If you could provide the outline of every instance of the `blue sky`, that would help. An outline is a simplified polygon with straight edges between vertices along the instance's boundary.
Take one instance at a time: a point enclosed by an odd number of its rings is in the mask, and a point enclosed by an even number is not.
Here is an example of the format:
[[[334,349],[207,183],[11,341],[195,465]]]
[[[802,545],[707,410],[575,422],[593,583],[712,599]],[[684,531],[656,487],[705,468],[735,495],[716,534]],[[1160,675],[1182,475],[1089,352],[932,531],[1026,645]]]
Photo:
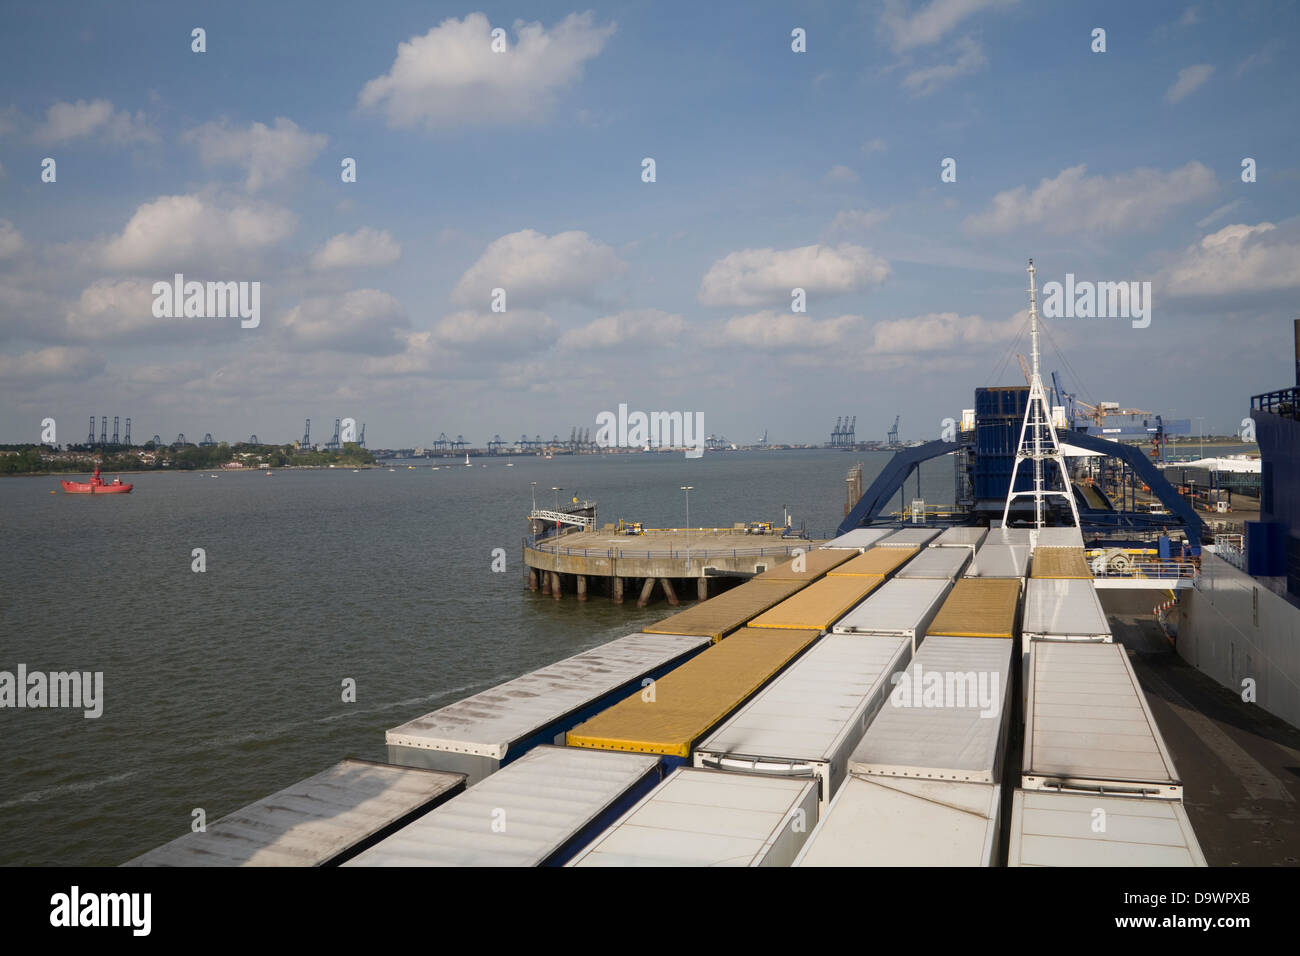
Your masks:
[[[1022,382],[1011,345],[1024,325],[1025,258],[1035,256],[1039,280],[1151,281],[1152,324],[1137,329],[1124,319],[1051,319],[1045,363],[1085,398],[1206,420],[1206,430],[1229,431],[1248,413],[1250,394],[1292,385],[1291,326],[1300,279],[1300,184],[1295,97],[1300,8],[1284,2],[1037,4],[1012,0],[931,0],[927,2],[759,4],[116,4],[6,5],[0,44],[0,442],[37,441],[43,417],[58,420],[60,442],[81,441],[89,414],[133,417],[133,436],[291,439],[338,416],[365,422],[371,447],[424,445],[442,431],[483,445],[493,435],[562,434],[618,407],[704,412],[705,429],[735,440],[824,441],[839,414],[858,415],[858,437],[881,437],[898,413],[904,438],[938,437],[941,419],[971,405],[975,386]],[[195,281],[260,281],[261,325],[247,330],[230,318],[155,318],[151,285],[178,272]],[[357,182],[340,182],[342,158],[357,160]],[[508,51],[492,53],[490,29],[505,29]],[[192,28],[206,29],[206,53],[191,52]],[[806,289],[807,312],[791,312],[793,287]],[[491,312],[491,289],[506,289],[506,312]],[[1257,181],[1241,182],[1243,157],[1257,161]],[[940,182],[942,159],[956,160],[956,182]],[[56,159],[57,181],[41,182],[43,158]],[[1093,28],[1106,30],[1106,53],[1091,52]],[[642,158],[655,158],[656,182],[642,182]],[[790,50],[794,28],[806,30],[806,53]]]

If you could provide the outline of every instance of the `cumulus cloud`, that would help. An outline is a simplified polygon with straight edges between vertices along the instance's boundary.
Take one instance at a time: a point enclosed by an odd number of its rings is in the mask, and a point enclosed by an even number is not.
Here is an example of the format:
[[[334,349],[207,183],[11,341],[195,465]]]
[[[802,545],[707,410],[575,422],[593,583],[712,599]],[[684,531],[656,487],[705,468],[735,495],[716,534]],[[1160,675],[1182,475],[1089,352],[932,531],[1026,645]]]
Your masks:
[[[560,94],[580,79],[586,62],[599,54],[616,27],[613,23],[598,27],[590,12],[570,15],[548,30],[539,23],[514,22],[515,38],[505,53],[492,52],[491,24],[483,13],[471,13],[462,20],[449,18],[427,33],[402,42],[389,72],[366,83],[359,96],[360,107],[383,111],[389,126],[407,128],[536,121],[548,112]]]
[[[1052,234],[1072,234],[1082,231],[1109,232],[1146,228],[1180,204],[1197,201],[1213,193],[1217,186],[1214,174],[1199,162],[1193,161],[1173,171],[1140,168],[1113,176],[1087,176],[1085,164],[1068,168],[1052,179],[1043,179],[1032,191],[1023,185],[996,195],[988,209],[965,219],[966,229],[978,233],[1006,233],[1028,226],[1039,226]]]
[[[0,355],[0,380],[8,384],[26,384],[37,385],[53,381],[83,381],[102,372],[106,366],[104,359],[87,349],[78,347],[56,346],[12,356]]]
[[[904,0],[887,0],[881,13],[879,23],[880,30],[889,40],[895,52],[902,53],[912,49],[937,43],[969,18],[984,11],[1013,5],[1018,0],[931,0],[911,9]]]
[[[951,350],[958,347],[981,346],[995,342],[1009,340],[1017,334],[1027,320],[1027,312],[1022,311],[1002,322],[985,320],[980,315],[962,316],[955,312],[933,313],[907,318],[877,322],[872,329],[872,340],[869,351],[873,355],[905,354]]]
[[[103,244],[100,254],[101,264],[111,269],[130,270],[217,267],[232,260],[242,253],[261,251],[287,238],[296,229],[296,218],[289,210],[265,204],[237,203],[227,208],[197,195],[164,196],[139,206],[120,234]]]
[[[1300,219],[1293,219],[1279,225],[1266,221],[1255,225],[1236,224],[1226,226],[1185,249],[1158,277],[1158,284],[1174,297],[1221,296],[1300,289]]]
[[[1214,66],[1207,64],[1200,64],[1180,70],[1177,79],[1167,92],[1164,98],[1170,103],[1177,103],[1196,90],[1208,80],[1214,71]]]
[[[858,332],[865,321],[858,315],[845,315],[828,319],[815,319],[806,314],[767,310],[729,319],[711,336],[718,344],[763,349],[816,349],[847,344]]]
[[[551,344],[554,340],[556,324],[548,314],[533,310],[512,308],[503,313],[475,310],[463,310],[445,315],[433,328],[433,339],[437,344],[464,352],[486,351],[492,354],[522,354]]]
[[[152,313],[153,294],[151,290],[152,282],[138,279],[114,280],[105,279],[94,282],[83,290],[77,301],[64,315],[65,335],[70,339],[84,341],[129,341],[147,335],[151,329],[181,328],[183,324],[174,319],[162,320],[155,318]],[[196,323],[189,321],[186,326],[193,327]]]
[[[23,248],[24,242],[20,233],[13,223],[5,219],[0,219],[0,259],[12,257]]]
[[[142,113],[131,114],[124,110],[115,110],[111,102],[105,99],[97,99],[92,101],[58,102],[47,109],[45,120],[33,130],[33,138],[38,142],[56,145],[83,139],[100,138],[111,143],[124,144],[135,142],[155,142],[159,138]]]
[[[225,120],[207,123],[183,134],[182,140],[195,146],[201,162],[206,166],[229,165],[239,167],[246,173],[245,188],[252,193],[266,186],[295,179],[313,162],[328,142],[328,136],[306,132],[289,119],[278,117],[271,127],[256,121],[246,128],[233,127]]]
[[[732,253],[714,263],[702,280],[699,301],[706,305],[746,307],[790,300],[792,288],[802,288],[811,296],[817,294],[831,295],[848,293],[881,283],[891,274],[889,264],[863,247],[850,244],[835,246],[817,244],[788,250],[747,249]]]
[[[351,234],[341,233],[328,240],[313,256],[311,262],[312,268],[319,271],[358,267],[377,267],[390,265],[400,258],[401,246],[387,230],[379,231],[364,227]]]
[[[568,330],[560,338],[558,344],[561,349],[598,350],[613,349],[634,344],[652,346],[657,346],[672,342],[686,329],[686,321],[683,316],[654,309],[640,309],[627,311],[598,318],[581,327]]]
[[[323,350],[357,352],[370,355],[385,355],[401,351],[404,344],[403,334],[409,327],[409,321],[400,303],[389,294],[375,289],[359,289],[350,291],[342,296],[316,297],[305,300],[289,310],[278,324],[277,331],[292,348],[303,351]]]
[[[987,65],[987,60],[980,45],[970,37],[963,37],[953,46],[957,57],[953,62],[934,65],[909,72],[903,79],[902,86],[917,98],[931,95],[953,80],[978,72]]]
[[[597,288],[609,278],[623,273],[627,267],[612,248],[580,231],[563,232],[550,237],[530,229],[503,236],[492,242],[476,262],[464,273],[452,292],[452,300],[458,304],[489,306],[493,288],[505,289],[508,309],[516,305],[537,305],[556,300],[593,301]]]

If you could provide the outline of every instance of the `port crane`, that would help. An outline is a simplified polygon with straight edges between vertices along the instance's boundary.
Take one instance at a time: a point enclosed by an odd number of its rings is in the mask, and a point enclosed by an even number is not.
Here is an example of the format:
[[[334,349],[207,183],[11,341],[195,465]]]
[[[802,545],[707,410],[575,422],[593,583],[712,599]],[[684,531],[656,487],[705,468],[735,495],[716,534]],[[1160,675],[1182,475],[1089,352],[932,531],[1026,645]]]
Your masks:
[[[895,422],[888,432],[888,443],[892,445],[898,443],[899,437],[899,426],[901,419],[901,415],[896,415]]]

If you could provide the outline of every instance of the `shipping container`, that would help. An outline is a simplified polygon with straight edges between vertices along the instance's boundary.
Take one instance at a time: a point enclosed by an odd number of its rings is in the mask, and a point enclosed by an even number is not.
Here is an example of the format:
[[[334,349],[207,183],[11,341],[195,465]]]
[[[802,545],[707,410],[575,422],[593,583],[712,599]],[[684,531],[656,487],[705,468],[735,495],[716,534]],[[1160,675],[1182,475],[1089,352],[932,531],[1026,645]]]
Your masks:
[[[875,547],[828,571],[828,576],[873,576],[888,577],[904,564],[908,563],[919,550],[915,547]]]
[[[752,581],[788,581],[801,582],[806,584],[816,580],[832,568],[847,561],[853,557],[853,551],[845,549],[812,549],[789,559],[755,576]]]
[[[1022,787],[1027,790],[1048,790],[1148,797],[1181,800],[1183,788],[1122,643],[1027,642],[1026,647],[1026,713]]]
[[[986,867],[998,865],[1001,785],[929,779],[854,775],[845,780],[793,865],[813,867],[932,867],[945,866]]]
[[[752,579],[645,628],[646,633],[705,636],[717,641],[749,622],[753,618],[784,600],[807,585],[811,581],[757,580]]]
[[[1084,540],[1081,530],[1076,527],[1046,527],[1037,530],[1035,548],[1051,547],[1072,548],[1084,549]]]
[[[350,759],[209,824],[205,831],[191,832],[129,861],[126,866],[309,866],[336,865],[465,790],[465,778],[462,774],[407,768],[361,760]]]
[[[890,676],[904,669],[911,658],[911,640],[902,637],[830,635],[819,642],[696,747],[693,764],[699,768],[815,779],[818,783],[820,808],[826,809],[845,776],[848,759],[891,690]]]
[[[940,533],[939,529],[921,528],[903,528],[876,543],[878,547],[908,547],[923,548],[930,542],[938,537]]]
[[[1027,573],[1030,555],[1029,545],[1012,545],[994,542],[992,533],[989,539],[979,548],[964,575],[967,578],[1008,578],[1023,579]]]
[[[681,767],[571,861],[570,866],[790,866],[817,820],[817,785],[809,780],[725,773]]]
[[[1024,640],[1091,641],[1112,641],[1112,633],[1092,580],[1031,578],[1026,587],[1024,616],[1021,630]]]
[[[946,579],[908,579],[896,578],[887,582],[834,625],[833,632],[837,634],[863,634],[907,637],[913,652],[951,589],[953,583]]]
[[[1007,866],[1162,867],[1203,867],[1207,865],[1183,805],[1178,801],[1018,790],[1013,795]]]
[[[845,533],[819,546],[822,549],[850,549],[862,551],[874,546],[878,541],[892,534],[895,529],[887,528],[858,528]]]
[[[662,780],[656,759],[642,754],[611,754],[544,745],[533,749],[519,759],[347,862],[348,866],[557,866],[567,861]]]
[[[467,773],[471,786],[540,743],[563,743],[564,732],[626,696],[630,690],[665,674],[710,644],[709,637],[632,634],[540,669],[430,713],[387,731],[386,739],[390,761],[402,765]]]
[[[565,738],[568,746],[661,755],[668,764],[687,762],[693,746],[818,639],[818,632],[811,630],[775,629],[747,627],[711,647],[649,686],[632,693],[608,709],[572,729]]]
[[[1009,686],[1015,641],[940,636],[926,638],[850,759],[849,772],[855,775],[896,776],[998,784],[1001,779],[1009,719]]]
[[[1091,581],[1093,576],[1082,547],[1040,546],[1034,549],[1031,561],[1032,577],[1046,579],[1086,579]]]
[[[973,554],[973,549],[950,547],[931,547],[925,549],[908,563],[896,576],[905,579],[942,579],[953,580],[963,573]]]
[[[1007,578],[964,578],[957,581],[937,615],[927,629],[927,636],[936,635],[964,637],[1010,639],[1015,637],[1020,598],[1020,582]]]
[[[750,622],[749,627],[806,629],[818,632],[829,630],[836,621],[885,581],[882,576],[829,576],[810,585]]]
[[[948,528],[929,544],[929,547],[950,547],[977,548],[985,539],[988,533],[987,529],[978,527],[958,526]]]

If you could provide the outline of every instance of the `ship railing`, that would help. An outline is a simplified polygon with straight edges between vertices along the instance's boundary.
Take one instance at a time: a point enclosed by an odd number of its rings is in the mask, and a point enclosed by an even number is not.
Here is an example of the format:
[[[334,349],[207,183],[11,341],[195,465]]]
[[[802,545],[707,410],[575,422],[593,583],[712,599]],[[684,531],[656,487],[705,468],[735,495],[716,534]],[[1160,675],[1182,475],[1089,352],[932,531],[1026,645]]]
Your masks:
[[[1257,410],[1292,418],[1300,418],[1300,389],[1294,388],[1290,388],[1257,395],[1251,398],[1251,410]]]
[[[1157,560],[1130,560],[1125,566],[1117,567],[1111,566],[1101,571],[1094,571],[1093,578],[1161,579],[1165,580],[1174,579],[1195,582],[1199,576],[1199,568],[1194,564],[1188,562],[1156,559]]]
[[[1220,533],[1215,535],[1215,539],[1213,548],[1216,555],[1240,570],[1246,570],[1246,563],[1244,549],[1244,534],[1237,534]]]

